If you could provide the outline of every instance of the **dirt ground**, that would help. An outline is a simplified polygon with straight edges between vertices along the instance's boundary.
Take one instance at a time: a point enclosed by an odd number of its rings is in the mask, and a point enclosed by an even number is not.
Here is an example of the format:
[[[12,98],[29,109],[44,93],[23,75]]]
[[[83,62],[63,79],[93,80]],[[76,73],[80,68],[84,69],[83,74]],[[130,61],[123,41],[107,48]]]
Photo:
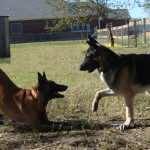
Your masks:
[[[55,149],[53,150],[62,149],[79,149],[77,150],[88,149],[94,150],[101,149],[112,150],[119,149],[124,150],[128,149],[145,150],[150,148],[150,119],[145,118],[139,119],[135,119],[135,125],[129,129],[123,131],[119,131],[118,126],[109,126],[118,122],[124,123],[123,116],[116,116],[112,118],[108,119],[100,118],[100,117],[96,120],[90,123],[86,123],[82,122],[82,126],[80,128],[70,131],[48,132],[33,132],[29,126],[25,124],[9,121],[3,116],[5,123],[1,122],[0,129],[0,150],[7,149],[34,149],[38,150],[45,149]]]

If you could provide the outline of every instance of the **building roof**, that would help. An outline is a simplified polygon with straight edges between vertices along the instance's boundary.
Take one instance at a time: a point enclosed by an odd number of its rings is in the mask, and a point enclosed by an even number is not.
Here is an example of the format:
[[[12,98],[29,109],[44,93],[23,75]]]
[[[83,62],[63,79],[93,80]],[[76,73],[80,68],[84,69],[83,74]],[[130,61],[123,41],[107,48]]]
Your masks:
[[[118,19],[127,19],[128,17],[128,19],[132,17],[130,15],[128,9],[111,9],[111,10],[108,14],[108,18],[113,19],[117,18]]]
[[[51,13],[55,9],[44,1],[46,0],[0,0],[0,16],[9,16],[9,20],[11,21],[20,20],[34,20],[39,19],[54,18],[59,15],[57,15],[56,12],[54,17]],[[130,18],[130,17],[129,13],[127,9],[122,9],[124,10],[116,10],[119,12],[116,14],[121,14],[120,16],[123,18]],[[115,16],[114,15],[114,14],[109,14],[110,16],[110,18],[119,18]]]
[[[52,18],[53,16],[51,14],[52,9],[49,4],[46,3],[45,0],[0,0],[0,16],[9,16],[9,20],[27,20],[43,18]]]

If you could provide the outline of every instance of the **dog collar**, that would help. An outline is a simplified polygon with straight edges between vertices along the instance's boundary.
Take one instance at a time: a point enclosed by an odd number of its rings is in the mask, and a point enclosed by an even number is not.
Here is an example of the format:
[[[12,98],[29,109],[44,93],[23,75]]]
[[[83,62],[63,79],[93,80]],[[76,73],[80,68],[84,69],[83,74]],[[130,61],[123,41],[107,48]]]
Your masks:
[[[109,67],[108,67],[102,71],[105,73],[108,73],[106,72],[112,73],[114,71]]]
[[[34,98],[35,99],[37,100],[37,104],[41,107],[43,107],[43,105],[40,101],[36,99],[35,95],[35,93],[32,89],[31,92],[31,93]]]

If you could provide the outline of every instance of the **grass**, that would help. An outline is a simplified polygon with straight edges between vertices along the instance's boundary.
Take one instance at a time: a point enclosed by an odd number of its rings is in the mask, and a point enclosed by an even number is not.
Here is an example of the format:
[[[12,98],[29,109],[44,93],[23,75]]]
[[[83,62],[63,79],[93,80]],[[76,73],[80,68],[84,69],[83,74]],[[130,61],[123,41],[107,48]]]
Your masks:
[[[116,123],[123,123],[125,120],[125,104],[123,98],[119,96],[111,97],[107,97],[100,100],[98,112],[94,113],[91,112],[91,106],[95,93],[99,90],[106,88],[105,84],[100,81],[98,72],[96,71],[90,74],[86,72],[82,72],[78,70],[79,66],[84,58],[86,49],[88,48],[88,44],[82,44],[81,41],[59,41],[55,42],[47,42],[31,43],[13,44],[11,46],[11,61],[6,59],[1,60],[0,66],[17,86],[24,88],[31,89],[37,82],[37,72],[46,72],[47,78],[61,84],[65,84],[69,86],[68,90],[64,93],[66,98],[53,100],[48,103],[47,110],[49,119],[55,121],[81,121],[84,125],[79,129],[75,129],[69,132],[64,131],[48,133],[32,132],[30,128],[27,124],[22,123],[10,122],[1,112],[0,119],[5,121],[5,124],[0,126],[0,149],[80,149],[144,149],[148,149],[150,146],[149,137],[150,139],[150,121],[149,110],[143,111],[144,108],[150,105],[149,97],[143,93],[136,97],[135,106],[135,121],[136,125],[134,128],[120,132],[117,127],[109,127],[109,125]],[[145,53],[145,51],[149,51],[148,47],[128,48],[117,47],[111,49],[117,53]]]

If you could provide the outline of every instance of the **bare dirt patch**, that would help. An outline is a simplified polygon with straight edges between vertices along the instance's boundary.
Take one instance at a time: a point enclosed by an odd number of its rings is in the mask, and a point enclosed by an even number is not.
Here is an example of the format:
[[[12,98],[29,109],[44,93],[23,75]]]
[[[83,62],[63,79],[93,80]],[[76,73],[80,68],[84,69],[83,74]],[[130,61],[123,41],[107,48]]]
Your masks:
[[[0,133],[0,149],[55,149],[94,149],[124,149],[122,150],[129,149],[137,149],[142,150],[149,149],[150,145],[149,138],[150,140],[150,119],[135,120],[136,124],[136,125],[124,131],[119,131],[118,126],[116,127],[110,127],[110,123],[111,124],[117,123],[116,122],[117,117],[106,120],[105,118],[103,121],[101,116],[101,122],[107,121],[104,123],[99,123],[99,121],[94,121],[90,123],[86,123],[82,121],[82,125],[80,128],[67,132],[69,131],[62,131],[49,133],[43,132],[33,132],[29,126],[28,125],[9,121],[5,118],[5,123],[4,125],[0,125],[1,130]],[[123,120],[122,116],[118,116],[118,120]]]

